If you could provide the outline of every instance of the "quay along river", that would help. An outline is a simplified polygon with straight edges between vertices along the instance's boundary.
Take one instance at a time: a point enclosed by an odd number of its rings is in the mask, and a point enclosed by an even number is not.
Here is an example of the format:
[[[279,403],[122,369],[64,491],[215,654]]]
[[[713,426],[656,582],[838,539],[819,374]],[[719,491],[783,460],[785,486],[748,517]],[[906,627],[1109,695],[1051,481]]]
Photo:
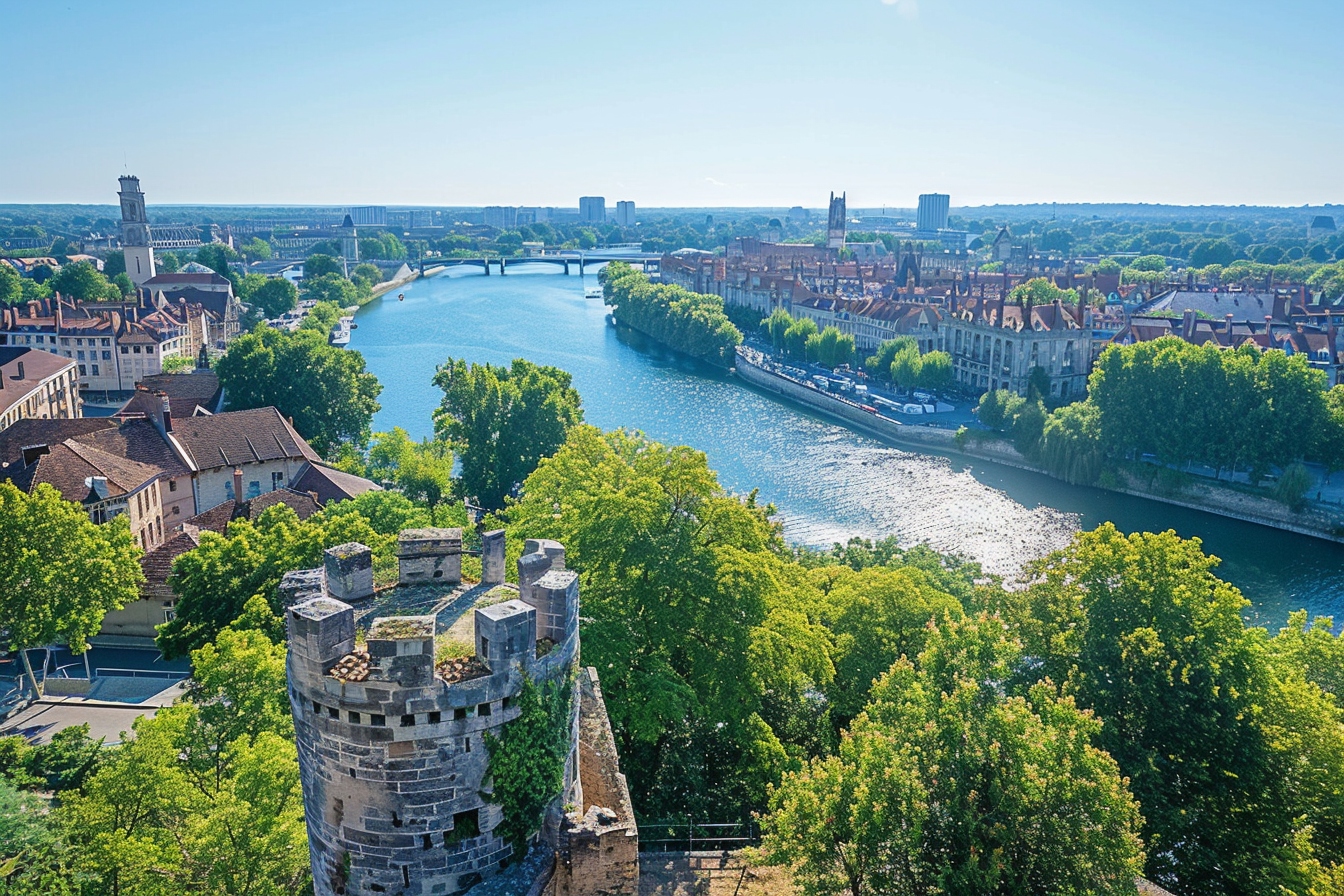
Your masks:
[[[517,265],[505,276],[483,276],[474,268],[458,269],[413,282],[360,309],[350,347],[361,351],[384,387],[375,431],[401,426],[417,439],[432,434],[431,415],[442,394],[430,383],[435,370],[447,357],[506,365],[516,356],[569,370],[583,399],[585,421],[605,429],[634,428],[661,442],[690,445],[705,452],[725,488],[741,494],[758,487],[761,499],[776,504],[790,542],[823,546],[855,536],[871,538],[895,535],[904,546],[920,542],[979,561],[987,571],[1011,576],[1025,562],[1066,544],[1074,531],[1110,521],[1126,532],[1174,529],[1184,537],[1200,536],[1206,551],[1223,558],[1217,574],[1240,587],[1252,604],[1246,618],[1277,631],[1290,610],[1300,608],[1344,622],[1344,546],[1247,523],[1092,488],[1072,486],[1044,476],[965,457],[898,448],[858,434],[735,382],[732,377],[642,343],[641,337],[610,325],[601,299],[584,299],[583,286],[596,278],[552,274],[552,267]]]

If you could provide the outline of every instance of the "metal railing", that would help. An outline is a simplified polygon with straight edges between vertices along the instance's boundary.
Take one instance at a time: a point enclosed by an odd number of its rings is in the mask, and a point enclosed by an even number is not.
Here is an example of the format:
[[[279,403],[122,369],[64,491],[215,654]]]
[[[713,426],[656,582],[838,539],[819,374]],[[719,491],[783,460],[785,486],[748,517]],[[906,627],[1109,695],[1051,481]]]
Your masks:
[[[688,821],[659,821],[639,825],[639,847],[641,851],[654,852],[719,852],[736,850],[760,844],[759,824],[753,822],[707,823]]]
[[[165,670],[126,669],[102,667],[96,667],[95,672],[95,677],[118,677],[147,678],[167,680],[180,680],[188,678],[190,673],[181,671]]]

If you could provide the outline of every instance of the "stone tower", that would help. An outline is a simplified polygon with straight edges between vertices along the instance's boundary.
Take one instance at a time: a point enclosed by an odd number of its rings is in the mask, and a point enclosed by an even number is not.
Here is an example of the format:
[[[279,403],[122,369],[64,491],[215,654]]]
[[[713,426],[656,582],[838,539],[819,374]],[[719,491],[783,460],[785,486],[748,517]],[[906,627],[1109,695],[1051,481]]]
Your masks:
[[[149,224],[146,215],[144,195],[141,191],[138,177],[126,175],[119,177],[120,187],[119,195],[122,218],[121,227],[121,238],[127,274],[137,289],[156,274]]]
[[[827,248],[836,251],[844,248],[846,236],[846,200],[844,192],[839,199],[831,193],[828,213]]]
[[[346,276],[348,277],[351,265],[358,264],[359,260],[357,232],[351,216],[346,213],[340,229],[342,258]]]
[[[528,540],[518,564],[518,585],[462,586],[458,581],[462,548],[461,530],[423,529],[403,532],[399,540],[400,585],[378,595],[379,606],[403,596],[408,606],[440,608],[436,615],[380,617],[371,622],[363,646],[357,646],[354,604],[374,599],[366,546],[351,544],[330,549],[324,568],[287,573],[280,587],[290,633],[287,666],[316,896],[391,894],[446,896],[466,891],[498,874],[517,856],[498,832],[504,812],[494,801],[486,734],[498,735],[518,715],[517,696],[528,679],[543,691],[547,685],[572,684],[563,786],[556,792],[536,839],[539,850],[564,857],[549,892],[599,893],[626,893],[637,887],[637,837],[623,777],[616,768],[597,769],[591,756],[603,752],[583,746],[611,736],[599,690],[578,672],[578,576],[565,568],[563,547],[554,541]],[[436,636],[447,628],[474,641],[471,656],[435,663]],[[581,762],[589,765],[594,791],[611,807],[584,812]],[[502,571],[503,538],[492,538],[485,547],[490,572]],[[585,739],[580,736],[580,705],[605,733]],[[509,892],[526,893],[538,872],[514,864],[506,874],[535,876]],[[580,808],[569,817],[561,812],[569,803]],[[573,881],[573,867],[585,870]]]

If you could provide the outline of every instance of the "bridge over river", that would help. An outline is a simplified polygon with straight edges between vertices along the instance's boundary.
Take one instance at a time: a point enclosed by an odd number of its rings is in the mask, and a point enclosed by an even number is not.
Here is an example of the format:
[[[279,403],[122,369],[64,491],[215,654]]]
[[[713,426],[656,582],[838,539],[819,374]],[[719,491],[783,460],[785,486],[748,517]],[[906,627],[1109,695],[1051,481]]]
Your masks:
[[[417,263],[422,276],[449,268],[478,267],[487,277],[494,269],[501,275],[506,274],[508,269],[526,265],[549,265],[568,276],[574,268],[581,276],[589,267],[600,267],[614,261],[624,262],[647,272],[660,270],[661,253],[595,250],[588,252],[562,252],[516,257],[490,257],[468,258],[422,257]]]

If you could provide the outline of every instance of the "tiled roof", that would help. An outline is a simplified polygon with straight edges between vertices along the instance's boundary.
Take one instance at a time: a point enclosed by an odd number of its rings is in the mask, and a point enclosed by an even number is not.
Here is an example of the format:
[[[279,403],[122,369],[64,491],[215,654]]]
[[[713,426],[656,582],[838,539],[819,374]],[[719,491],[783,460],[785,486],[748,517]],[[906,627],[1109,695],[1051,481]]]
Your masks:
[[[218,377],[212,370],[199,370],[188,374],[163,374],[146,377],[139,383],[151,391],[166,393],[169,399],[171,415],[175,418],[192,416],[197,406],[202,407],[213,413],[218,404],[220,390]]]
[[[0,432],[0,471],[12,464],[21,464],[22,449],[29,446],[58,444],[68,439],[77,438],[96,431],[116,427],[116,421],[110,418],[99,418],[88,417],[71,419],[22,419]]]
[[[344,472],[323,464],[310,462],[293,481],[292,487],[299,491],[316,493],[319,501],[323,504],[352,498],[372,490],[380,490],[380,486],[370,480]]]
[[[175,477],[189,474],[190,470],[179,458],[155,427],[154,423],[144,418],[126,420],[115,428],[103,429],[78,437],[75,441],[92,446],[113,455],[159,467],[167,475]]]
[[[187,286],[195,284],[205,284],[222,285],[230,282],[227,279],[212,271],[206,273],[177,271],[179,272],[158,274],[144,282],[143,286],[148,287],[155,291],[160,290],[167,292],[175,286]]]
[[[187,526],[224,534],[229,522],[238,519],[254,521],[268,508],[282,503],[292,507],[300,519],[305,519],[317,512],[320,508],[318,501],[311,495],[291,488],[281,488],[247,500],[240,505],[234,501],[227,501],[196,516],[187,521]]]
[[[141,566],[148,586],[165,584],[172,571],[173,564],[179,556],[199,546],[199,539],[195,529],[186,529],[164,542],[157,548],[142,555]]]
[[[91,493],[88,481],[91,477],[106,477],[109,495],[116,496],[129,493],[162,473],[157,467],[126,460],[72,440],[50,446],[50,451],[37,459],[26,467],[9,467],[1,474],[12,480],[16,486],[29,493],[39,483],[51,484],[66,500],[82,502]]]
[[[3,381],[3,386],[0,390],[0,414],[28,397],[41,381],[57,373],[72,364],[71,360],[49,352],[23,347],[0,347],[0,377]],[[19,363],[24,367],[24,379],[18,379]]]
[[[173,436],[200,470],[289,458],[319,461],[319,456],[294,430],[274,406],[260,409],[234,411],[208,416],[183,417],[174,420]]]

